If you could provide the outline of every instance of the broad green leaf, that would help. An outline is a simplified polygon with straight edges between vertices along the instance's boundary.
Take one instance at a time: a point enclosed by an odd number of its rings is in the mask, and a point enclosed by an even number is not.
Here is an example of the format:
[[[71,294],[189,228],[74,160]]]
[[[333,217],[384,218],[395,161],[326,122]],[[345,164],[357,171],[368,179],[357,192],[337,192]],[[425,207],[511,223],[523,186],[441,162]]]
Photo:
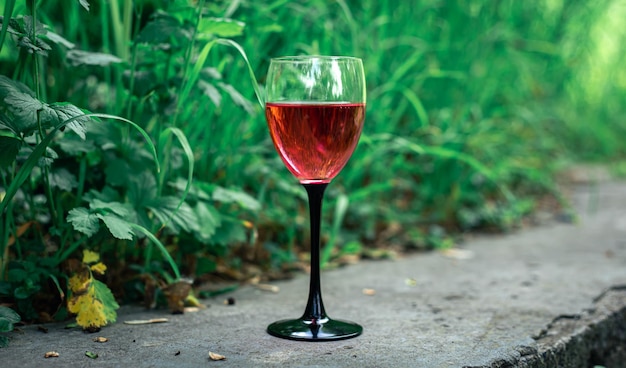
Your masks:
[[[71,223],[74,229],[90,237],[94,235],[98,231],[100,227],[98,217],[87,209],[82,207],[72,209],[68,212],[67,221]]]
[[[66,121],[70,120],[66,125],[67,128],[75,132],[80,137],[83,139],[87,138],[85,137],[86,129],[85,124],[92,120],[86,113],[74,105],[69,103],[54,103],[47,106],[50,107],[44,110],[46,115],[52,125],[64,124]]]
[[[0,319],[2,319],[10,322],[11,323],[16,323],[20,322],[21,318],[19,314],[12,309],[8,307],[4,306],[0,306]]]
[[[8,272],[9,279],[13,282],[21,283],[23,280],[27,279],[29,275],[28,271],[25,270],[21,268],[11,268]]]
[[[195,233],[198,240],[207,243],[215,233],[217,228],[221,225],[221,216],[218,210],[214,207],[202,201],[196,203],[193,209],[196,215],[198,223],[198,228]]]
[[[95,154],[101,154],[101,150],[96,150],[94,141],[90,139],[84,140],[77,136],[73,134],[67,134],[61,139],[56,142],[61,150],[69,155],[74,156],[78,156],[84,153],[88,153],[92,152]]]
[[[156,45],[157,44],[170,44],[172,39],[181,37],[189,39],[191,35],[176,18],[164,13],[160,12],[155,15],[154,19],[147,24],[140,32],[134,40],[135,43],[144,43]]]
[[[67,59],[72,66],[86,65],[97,66],[107,66],[113,64],[120,63],[124,60],[114,55],[103,53],[91,52],[79,50],[70,50],[67,54]]]
[[[13,323],[12,323],[8,320],[4,319],[0,317],[0,333],[4,332],[8,332],[13,330]]]
[[[107,183],[112,186],[125,186],[132,177],[128,174],[132,172],[129,164],[127,160],[116,158],[106,162],[105,174]]]
[[[0,348],[4,348],[8,346],[9,344],[9,338],[6,336],[0,336]]]
[[[128,197],[130,202],[136,207],[142,206],[154,199],[157,195],[157,186],[154,174],[146,170],[144,170],[131,176],[130,178],[126,178],[131,181],[128,185]]]
[[[14,91],[6,96],[3,101],[7,106],[13,116],[12,121],[7,122],[14,131],[15,132],[28,136],[37,129],[37,112],[43,110],[45,105],[41,102],[27,93]]]
[[[247,232],[245,228],[240,221],[236,220],[228,220],[226,218],[211,239],[211,243],[224,245],[224,246],[238,243],[242,243],[246,242],[247,238]]]
[[[52,187],[56,187],[62,190],[69,192],[78,185],[75,175],[71,173],[65,168],[62,168],[51,171],[49,175],[49,182]]]
[[[208,39],[214,36],[226,38],[230,38],[242,35],[245,23],[231,19],[223,18],[202,18],[198,26],[198,31],[197,38],[201,40],[204,39]]]
[[[238,190],[234,190],[226,189],[222,187],[216,187],[213,191],[212,196],[213,200],[220,202],[229,203],[236,203],[245,208],[254,211],[258,211],[261,207],[260,203],[254,198],[242,191]]]
[[[5,168],[13,164],[22,145],[22,141],[15,137],[7,135],[4,135],[2,131],[0,131],[0,169]]]
[[[106,210],[106,212],[111,212],[118,216],[122,218],[128,218],[131,214],[132,210],[129,207],[129,205],[118,202],[105,202],[98,199],[93,199],[90,203],[90,208],[92,211],[102,210]],[[99,211],[97,212],[103,212]]]
[[[113,214],[108,213],[106,214],[101,214],[99,213],[95,215],[103,221],[113,236],[118,239],[132,240],[134,233],[131,227],[131,223]]]
[[[45,35],[46,38],[56,44],[59,44],[64,46],[69,49],[73,49],[75,45],[60,35],[56,33],[49,30],[48,30]]]
[[[13,80],[3,75],[0,75],[0,103],[2,103],[7,96],[13,94],[21,92],[22,93],[26,93],[33,97],[34,97],[34,92],[27,86],[19,81]]]
[[[198,220],[191,208],[187,203],[182,203],[179,207],[179,199],[174,197],[162,197],[151,200],[146,206],[162,224],[172,228],[177,233],[179,228],[187,232],[190,232],[197,229]]]

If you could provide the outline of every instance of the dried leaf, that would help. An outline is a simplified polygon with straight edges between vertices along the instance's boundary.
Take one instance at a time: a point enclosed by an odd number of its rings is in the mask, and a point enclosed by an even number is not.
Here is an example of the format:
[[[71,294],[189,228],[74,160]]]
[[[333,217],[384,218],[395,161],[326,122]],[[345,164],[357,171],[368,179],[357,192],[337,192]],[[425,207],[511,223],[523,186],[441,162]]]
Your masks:
[[[223,360],[227,359],[226,358],[226,357],[220,354],[215,353],[211,352],[209,352],[209,358],[214,361]]]
[[[470,259],[474,257],[474,253],[470,250],[455,248],[451,248],[442,251],[442,254],[447,257],[454,259],[461,260],[466,260]]]
[[[417,284],[417,280],[416,280],[412,278],[408,278],[406,279],[405,280],[405,284],[408,286],[416,286]]]
[[[44,358],[54,358],[59,357],[59,353],[55,351],[49,351],[44,354]]]
[[[375,289],[368,288],[364,288],[362,292],[363,292],[364,295],[372,296],[376,294],[376,293]]]
[[[278,286],[269,284],[262,284],[258,283],[260,284],[255,284],[256,287],[261,290],[270,292],[277,293],[281,290],[280,289]]]
[[[96,342],[102,343],[110,341],[109,340],[109,339],[105,337],[99,337],[101,336],[94,338],[93,341]]]
[[[162,323],[168,322],[168,318],[154,318],[156,319],[142,320],[135,320],[125,321],[124,324],[131,325],[141,325],[145,324]]]
[[[166,297],[169,307],[172,313],[179,314],[184,313],[184,309],[185,301],[189,295],[191,288],[191,283],[184,281],[179,281],[169,285],[163,289],[163,292]]]

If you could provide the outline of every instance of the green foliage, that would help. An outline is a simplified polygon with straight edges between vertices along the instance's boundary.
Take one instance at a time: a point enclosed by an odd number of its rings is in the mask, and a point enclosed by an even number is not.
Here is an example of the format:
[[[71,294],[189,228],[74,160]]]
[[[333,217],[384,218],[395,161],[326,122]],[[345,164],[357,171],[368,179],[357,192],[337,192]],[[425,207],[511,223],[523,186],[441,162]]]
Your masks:
[[[21,318],[18,313],[13,310],[9,308],[4,306],[0,306],[0,333],[4,333],[12,331],[16,323],[20,322]],[[8,346],[9,340],[7,336],[0,335],[0,348]]]
[[[51,282],[60,297],[68,276],[59,267],[81,248],[96,251],[109,262],[116,261],[141,275],[166,282],[252,261],[266,269],[278,269],[297,260],[297,253],[306,246],[307,213],[305,192],[286,170],[272,147],[262,112],[265,75],[270,57],[294,54],[347,54],[363,58],[366,70],[368,101],[366,124],[357,152],[327,191],[324,216],[324,263],[379,246],[397,245],[410,248],[444,248],[454,245],[455,234],[472,229],[513,230],[535,207],[535,199],[547,194],[559,197],[553,174],[568,161],[586,159],[623,161],[624,112],[624,32],[619,1],[556,0],[533,2],[489,0],[400,2],[369,1],[275,0],[217,2],[184,0],[100,1],[72,1],[61,9],[53,2],[5,2],[0,40],[0,274],[9,291],[0,297],[20,302],[18,310],[27,319],[37,318],[35,298]],[[43,270],[20,278],[27,269]]]

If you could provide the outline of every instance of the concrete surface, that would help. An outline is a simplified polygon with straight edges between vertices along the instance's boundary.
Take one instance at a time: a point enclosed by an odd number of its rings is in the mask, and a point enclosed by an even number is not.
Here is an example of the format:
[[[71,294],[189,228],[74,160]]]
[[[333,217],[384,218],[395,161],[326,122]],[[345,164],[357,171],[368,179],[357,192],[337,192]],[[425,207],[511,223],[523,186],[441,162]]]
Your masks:
[[[350,320],[363,324],[364,334],[354,339],[333,342],[309,343],[278,339],[267,334],[264,327],[275,320],[301,316],[308,292],[308,277],[302,275],[291,281],[276,283],[281,289],[277,294],[248,286],[233,293],[206,301],[208,308],[195,313],[171,316],[165,311],[146,311],[131,306],[121,309],[117,323],[94,334],[65,329],[63,324],[47,325],[48,333],[39,332],[36,326],[28,326],[9,335],[12,339],[8,348],[0,349],[0,366],[7,367],[366,367],[590,367],[597,365],[620,367],[626,365],[626,293],[620,285],[626,285],[626,183],[606,183],[582,186],[575,191],[574,204],[580,216],[577,224],[556,222],[503,235],[476,236],[461,245],[463,252],[449,254],[438,252],[412,255],[398,260],[366,261],[340,269],[322,272],[322,287],[326,309],[331,317]],[[123,321],[167,317],[168,323],[145,325],[126,325]],[[223,355],[227,360],[213,361],[208,358],[209,351]],[[43,358],[47,351],[58,351],[59,358]],[[230,306],[221,302],[230,295],[237,302]],[[93,342],[96,336],[108,337],[107,343]],[[99,354],[97,360],[86,357],[86,351]],[[374,289],[375,295],[366,295],[363,289]]]

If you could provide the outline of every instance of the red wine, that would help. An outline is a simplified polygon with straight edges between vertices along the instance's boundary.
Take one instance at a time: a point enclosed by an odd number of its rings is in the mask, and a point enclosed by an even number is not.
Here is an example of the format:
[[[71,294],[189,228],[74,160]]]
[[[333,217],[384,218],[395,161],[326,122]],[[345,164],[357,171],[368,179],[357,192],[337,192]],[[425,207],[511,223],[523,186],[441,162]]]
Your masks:
[[[273,142],[287,168],[304,184],[313,183],[328,183],[338,174],[345,165],[355,149],[362,130],[365,113],[365,103],[311,103],[295,102],[293,103],[266,103],[266,117]]]

